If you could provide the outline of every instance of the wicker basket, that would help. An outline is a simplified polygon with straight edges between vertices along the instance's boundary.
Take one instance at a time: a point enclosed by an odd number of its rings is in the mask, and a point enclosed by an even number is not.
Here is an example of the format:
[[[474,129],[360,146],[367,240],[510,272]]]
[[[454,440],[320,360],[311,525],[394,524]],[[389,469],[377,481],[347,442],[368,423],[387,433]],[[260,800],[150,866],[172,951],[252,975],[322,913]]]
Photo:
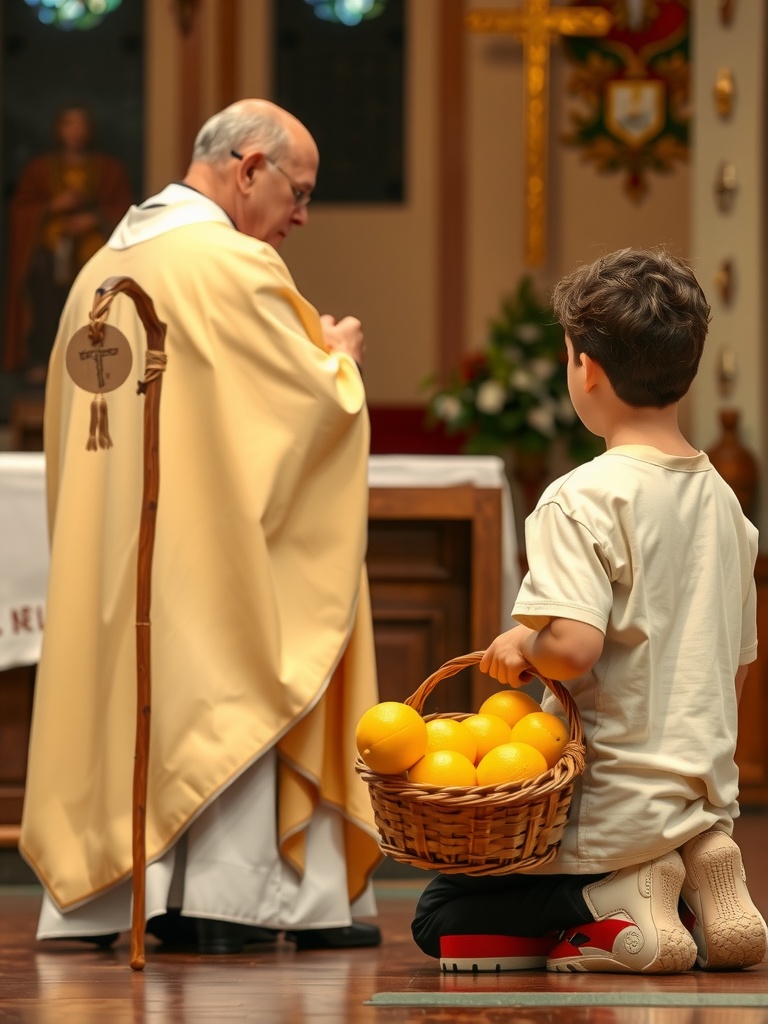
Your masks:
[[[569,739],[556,766],[534,778],[521,782],[479,787],[445,787],[410,783],[404,775],[385,775],[372,771],[358,758],[355,768],[368,785],[382,851],[394,860],[425,869],[472,875],[502,875],[542,865],[554,859],[565,826],[575,779],[584,771],[585,755],[583,731],[579,711],[567,690],[557,681],[542,679],[564,707],[570,728]],[[425,700],[438,683],[463,669],[478,664],[484,652],[477,652],[447,661],[404,702],[421,713]],[[436,718],[465,719],[469,714],[427,715],[426,721]]]

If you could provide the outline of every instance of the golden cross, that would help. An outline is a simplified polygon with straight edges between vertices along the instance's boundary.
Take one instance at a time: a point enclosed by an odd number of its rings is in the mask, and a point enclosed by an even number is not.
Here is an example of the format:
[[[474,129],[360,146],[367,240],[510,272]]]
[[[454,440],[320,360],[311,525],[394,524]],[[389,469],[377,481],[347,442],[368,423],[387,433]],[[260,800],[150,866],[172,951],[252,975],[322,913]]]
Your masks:
[[[548,116],[549,47],[558,35],[602,36],[610,30],[612,16],[606,9],[598,7],[550,7],[550,0],[524,0],[524,7],[516,9],[474,9],[466,15],[466,26],[470,31],[512,34],[524,47],[525,116],[524,120],[526,197],[525,202],[525,256],[527,264],[542,265],[545,259]]]

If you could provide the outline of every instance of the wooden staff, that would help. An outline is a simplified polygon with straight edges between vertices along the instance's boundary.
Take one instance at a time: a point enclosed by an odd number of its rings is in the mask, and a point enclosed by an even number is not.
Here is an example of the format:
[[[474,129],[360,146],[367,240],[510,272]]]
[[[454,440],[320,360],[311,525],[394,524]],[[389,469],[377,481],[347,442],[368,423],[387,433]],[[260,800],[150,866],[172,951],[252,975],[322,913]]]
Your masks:
[[[137,669],[137,710],[132,812],[133,896],[130,967],[137,972],[145,966],[146,809],[151,705],[151,627],[150,622],[151,576],[159,487],[159,409],[162,379],[166,358],[164,351],[166,325],[159,321],[151,298],[131,277],[114,277],[106,280],[97,291],[91,316],[92,323],[104,323],[113,298],[122,291],[133,300],[147,336],[146,378],[138,383],[138,393],[146,395],[144,411],[143,482],[137,565],[136,632]]]

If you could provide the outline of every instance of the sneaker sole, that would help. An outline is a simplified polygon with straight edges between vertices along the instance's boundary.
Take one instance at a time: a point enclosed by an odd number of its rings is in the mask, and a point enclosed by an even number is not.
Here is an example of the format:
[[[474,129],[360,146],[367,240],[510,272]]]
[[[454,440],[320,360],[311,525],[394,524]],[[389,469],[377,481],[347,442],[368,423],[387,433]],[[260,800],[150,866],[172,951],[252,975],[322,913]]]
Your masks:
[[[651,912],[657,936],[657,951],[653,959],[645,966],[636,966],[631,961],[643,950],[644,938],[642,930],[637,926],[624,929],[621,940],[627,960],[619,959],[613,951],[587,949],[577,957],[548,958],[547,970],[551,972],[570,973],[584,972],[669,974],[687,972],[696,962],[697,949],[694,941],[679,919],[678,901],[685,870],[679,857],[661,857],[650,865],[645,885],[650,892]]]
[[[514,971],[540,969],[546,966],[547,957],[556,943],[558,937],[554,934],[537,937],[524,937],[494,934],[446,935],[440,937],[440,968],[445,973],[499,973],[503,971]]]
[[[768,941],[765,922],[753,904],[744,881],[743,866],[740,850],[724,833],[709,833],[697,841],[693,839],[690,856],[683,856],[690,876],[698,883],[697,887],[687,881],[683,883],[682,896],[697,918],[692,933],[698,949],[697,962],[703,968],[713,970],[740,969],[759,964],[765,958]]]
[[[441,957],[440,962],[441,970],[445,973],[499,973],[503,971],[515,971],[545,968],[547,961],[547,956],[531,956],[529,957],[496,957],[474,958]]]

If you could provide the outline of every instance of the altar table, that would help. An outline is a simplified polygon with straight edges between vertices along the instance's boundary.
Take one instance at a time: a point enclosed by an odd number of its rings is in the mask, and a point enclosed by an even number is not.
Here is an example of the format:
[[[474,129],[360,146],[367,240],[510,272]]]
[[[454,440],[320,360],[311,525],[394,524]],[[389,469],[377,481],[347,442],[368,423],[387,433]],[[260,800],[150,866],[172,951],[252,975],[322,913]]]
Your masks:
[[[370,579],[380,698],[402,700],[446,660],[484,647],[501,631],[511,626],[510,611],[520,580],[511,498],[502,460],[492,457],[373,455],[368,465],[370,486],[368,572]],[[0,845],[16,845],[22,805],[35,672],[42,642],[49,557],[45,495],[45,465],[43,453],[0,452]],[[493,685],[475,669],[441,685],[436,704],[458,711],[474,708]],[[162,479],[158,507],[162,516]]]
[[[502,460],[495,457],[382,455],[369,457],[370,517],[374,520],[465,520],[471,524],[474,557],[472,568],[472,643],[483,646],[505,625],[520,581],[511,499]],[[48,556],[43,453],[0,453],[0,669],[36,663],[39,657],[44,619]]]

